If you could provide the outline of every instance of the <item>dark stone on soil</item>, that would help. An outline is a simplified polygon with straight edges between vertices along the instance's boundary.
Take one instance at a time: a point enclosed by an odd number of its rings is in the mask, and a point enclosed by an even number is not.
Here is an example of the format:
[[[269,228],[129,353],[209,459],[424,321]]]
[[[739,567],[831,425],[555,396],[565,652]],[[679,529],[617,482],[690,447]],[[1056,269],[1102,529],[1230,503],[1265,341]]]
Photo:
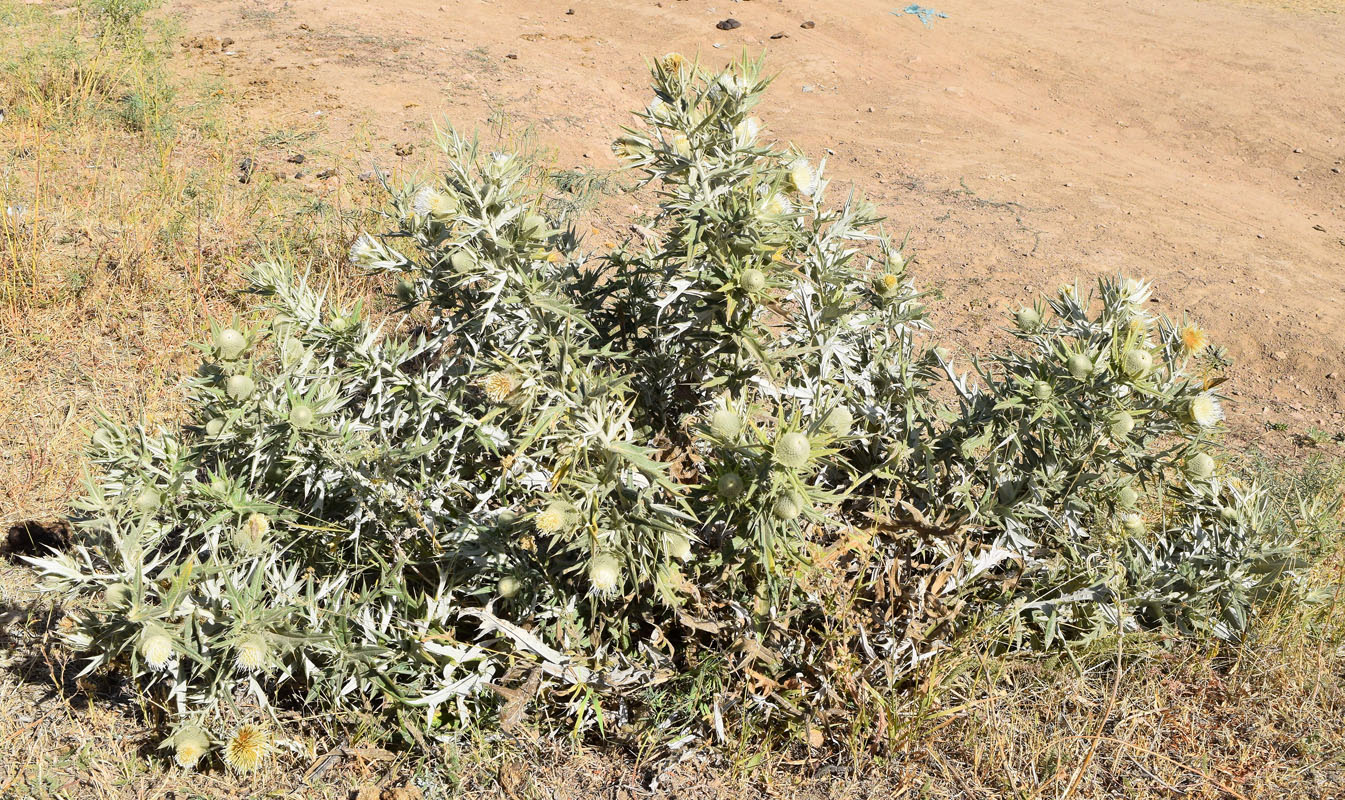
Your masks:
[[[304,163],[306,159],[305,155],[300,153],[296,153],[288,157],[287,160],[289,163],[300,164]]]
[[[799,28],[807,29],[811,29],[815,28],[815,22],[811,20],[802,22]]]
[[[716,27],[721,30],[733,30],[741,27],[741,23],[737,20],[733,18],[728,18],[717,23]]]

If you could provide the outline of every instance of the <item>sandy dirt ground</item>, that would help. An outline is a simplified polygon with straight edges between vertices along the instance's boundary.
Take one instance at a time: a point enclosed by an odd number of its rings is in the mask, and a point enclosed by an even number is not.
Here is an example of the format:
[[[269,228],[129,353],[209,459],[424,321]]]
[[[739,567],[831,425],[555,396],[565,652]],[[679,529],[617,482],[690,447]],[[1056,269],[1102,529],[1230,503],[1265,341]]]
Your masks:
[[[613,168],[608,143],[631,109],[647,103],[645,60],[675,50],[717,65],[744,51],[765,52],[778,78],[761,112],[774,136],[827,159],[835,192],[851,183],[877,202],[918,253],[917,279],[945,293],[935,320],[961,342],[984,344],[1004,322],[1003,312],[1067,281],[1120,271],[1156,281],[1155,309],[1198,319],[1233,356],[1230,420],[1247,437],[1271,420],[1340,431],[1345,391],[1345,16],[1327,7],[1284,8],[1186,0],[940,0],[928,26],[896,0],[625,0],[287,0],[173,0],[183,19],[190,66],[248,86],[249,114],[320,134],[333,147],[361,147],[369,164],[397,161],[392,145],[426,145],[436,121],[471,129],[501,118],[534,126],[540,143],[556,149],[560,167]],[[730,31],[716,26],[730,17],[742,23]]]

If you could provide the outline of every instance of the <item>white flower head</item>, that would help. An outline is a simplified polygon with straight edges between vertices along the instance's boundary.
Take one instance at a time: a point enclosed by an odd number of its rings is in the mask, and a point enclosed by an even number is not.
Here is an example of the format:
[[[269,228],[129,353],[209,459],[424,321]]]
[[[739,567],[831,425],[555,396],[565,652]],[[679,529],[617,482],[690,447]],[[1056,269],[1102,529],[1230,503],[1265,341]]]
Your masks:
[[[419,189],[412,199],[411,208],[412,213],[418,217],[439,218],[450,216],[457,211],[457,205],[452,196],[430,186],[424,186]]]
[[[1206,393],[1197,396],[1190,401],[1187,409],[1189,420],[1201,428],[1207,428],[1216,425],[1223,417],[1221,405],[1216,397],[1210,394]]]
[[[349,259],[352,264],[365,267],[370,267],[382,260],[381,248],[377,240],[367,233],[361,233],[351,246],[349,252]]]
[[[1144,281],[1133,279],[1125,279],[1121,286],[1122,299],[1126,303],[1137,306],[1141,305],[1150,298],[1152,291],[1152,285]]]
[[[753,117],[746,117],[734,127],[734,141],[737,146],[742,147],[750,146],[756,141],[761,129],[761,124],[759,120]]]
[[[142,639],[139,646],[139,652],[149,666],[154,669],[163,669],[168,665],[174,654],[174,648],[170,638],[163,631],[154,630],[147,633]]]
[[[762,209],[768,216],[783,216],[788,214],[794,209],[788,198],[779,192],[774,192],[767,196],[763,202]]]
[[[818,175],[806,158],[798,158],[789,166],[789,182],[792,189],[802,195],[811,197],[819,187]]]

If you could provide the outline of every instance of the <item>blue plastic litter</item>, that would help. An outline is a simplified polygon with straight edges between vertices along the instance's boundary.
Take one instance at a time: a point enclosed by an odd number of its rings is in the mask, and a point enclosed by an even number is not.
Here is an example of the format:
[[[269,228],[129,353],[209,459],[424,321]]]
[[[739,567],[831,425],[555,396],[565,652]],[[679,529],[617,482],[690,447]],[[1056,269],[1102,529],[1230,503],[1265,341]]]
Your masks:
[[[932,23],[935,18],[948,18],[947,14],[931,8],[923,7],[917,4],[911,4],[900,12],[896,11],[891,12],[895,15],[904,14],[917,16],[925,27],[931,27]]]

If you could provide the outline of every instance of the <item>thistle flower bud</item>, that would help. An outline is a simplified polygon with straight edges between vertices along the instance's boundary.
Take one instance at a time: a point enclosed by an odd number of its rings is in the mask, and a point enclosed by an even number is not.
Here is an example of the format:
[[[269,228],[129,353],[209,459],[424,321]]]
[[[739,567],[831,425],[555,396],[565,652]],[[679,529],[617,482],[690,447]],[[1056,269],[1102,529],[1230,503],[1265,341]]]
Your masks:
[[[103,594],[104,603],[109,606],[115,608],[120,608],[129,604],[132,597],[132,591],[130,586],[124,583],[109,583],[105,588]]]
[[[1117,495],[1116,502],[1119,507],[1126,508],[1131,508],[1135,506],[1139,499],[1139,495],[1137,491],[1129,486],[1124,486],[1119,489]]]
[[[688,538],[684,535],[676,533],[665,534],[664,538],[666,550],[671,557],[684,562],[690,560],[692,553],[690,542]]]
[[[216,417],[208,421],[204,427],[204,432],[209,436],[218,436],[223,430],[225,422],[224,418]]]
[[[243,401],[248,399],[253,393],[255,389],[255,383],[248,375],[232,375],[225,381],[225,389],[228,396],[237,401]]]
[[[758,292],[765,288],[766,282],[765,274],[761,270],[754,268],[747,268],[742,271],[738,278],[738,284],[744,291],[750,294]]]
[[[1113,439],[1121,439],[1126,437],[1135,427],[1135,420],[1127,411],[1116,411],[1111,416],[1109,420],[1109,431]]]
[[[1139,348],[1130,348],[1123,353],[1123,369],[1125,374],[1133,378],[1139,378],[1148,374],[1153,365],[1153,357],[1149,351]]]
[[[1042,380],[1036,380],[1032,386],[1032,393],[1034,398],[1044,401],[1050,399],[1053,395],[1053,389],[1049,382]]]
[[[499,597],[503,599],[511,599],[517,595],[521,587],[520,581],[516,578],[512,576],[505,576],[498,581],[496,587],[496,591]]]
[[[314,422],[315,416],[314,410],[309,406],[305,404],[297,404],[289,411],[288,420],[291,426],[298,429],[308,428]]]
[[[1039,329],[1042,323],[1041,315],[1033,308],[1024,307],[1017,312],[1015,319],[1017,327],[1024,332],[1030,333]]]
[[[778,521],[790,521],[796,519],[802,512],[802,502],[800,497],[795,493],[791,491],[777,497],[772,507],[772,514]]]
[[[1147,531],[1147,527],[1143,516],[1137,513],[1130,513],[1123,516],[1121,520],[1122,529],[1126,535],[1133,537],[1139,537],[1144,535]]]
[[[134,501],[134,505],[137,511],[148,514],[158,510],[162,503],[162,496],[160,492],[152,488],[146,488],[137,495]]]
[[[722,498],[733,500],[742,495],[745,488],[744,481],[738,473],[734,472],[725,472],[719,478],[717,484],[718,492]]]
[[[781,436],[775,444],[774,453],[776,462],[791,469],[800,469],[808,465],[811,455],[811,445],[806,435],[799,432],[790,432]]]
[[[224,328],[217,333],[215,339],[215,348],[221,360],[228,361],[234,360],[240,356],[246,347],[246,339],[242,333],[233,328]]]
[[[468,272],[475,268],[476,262],[475,256],[470,252],[466,250],[456,250],[449,258],[450,265],[454,271],[460,274]]]
[[[1215,467],[1214,459],[1208,453],[1200,452],[1188,458],[1184,466],[1184,473],[1192,480],[1205,480],[1213,475]]]
[[[251,555],[257,555],[264,550],[267,536],[270,530],[270,519],[263,513],[253,513],[235,530],[232,539],[232,543],[238,550]]]
[[[395,294],[399,301],[408,305],[414,302],[416,298],[416,294],[414,285],[410,280],[403,279],[398,281],[395,287]]]
[[[709,421],[709,428],[712,435],[723,440],[732,440],[737,438],[742,429],[742,421],[739,415],[733,410],[724,406],[719,406],[712,414]]]
[[[1092,373],[1094,369],[1094,365],[1091,359],[1087,356],[1083,354],[1073,354],[1067,360],[1067,368],[1071,376],[1075,379],[1081,381],[1086,380]]]
[[[822,431],[831,436],[839,438],[850,435],[853,425],[853,417],[848,407],[843,405],[839,405],[831,410],[824,419],[821,426]]]

